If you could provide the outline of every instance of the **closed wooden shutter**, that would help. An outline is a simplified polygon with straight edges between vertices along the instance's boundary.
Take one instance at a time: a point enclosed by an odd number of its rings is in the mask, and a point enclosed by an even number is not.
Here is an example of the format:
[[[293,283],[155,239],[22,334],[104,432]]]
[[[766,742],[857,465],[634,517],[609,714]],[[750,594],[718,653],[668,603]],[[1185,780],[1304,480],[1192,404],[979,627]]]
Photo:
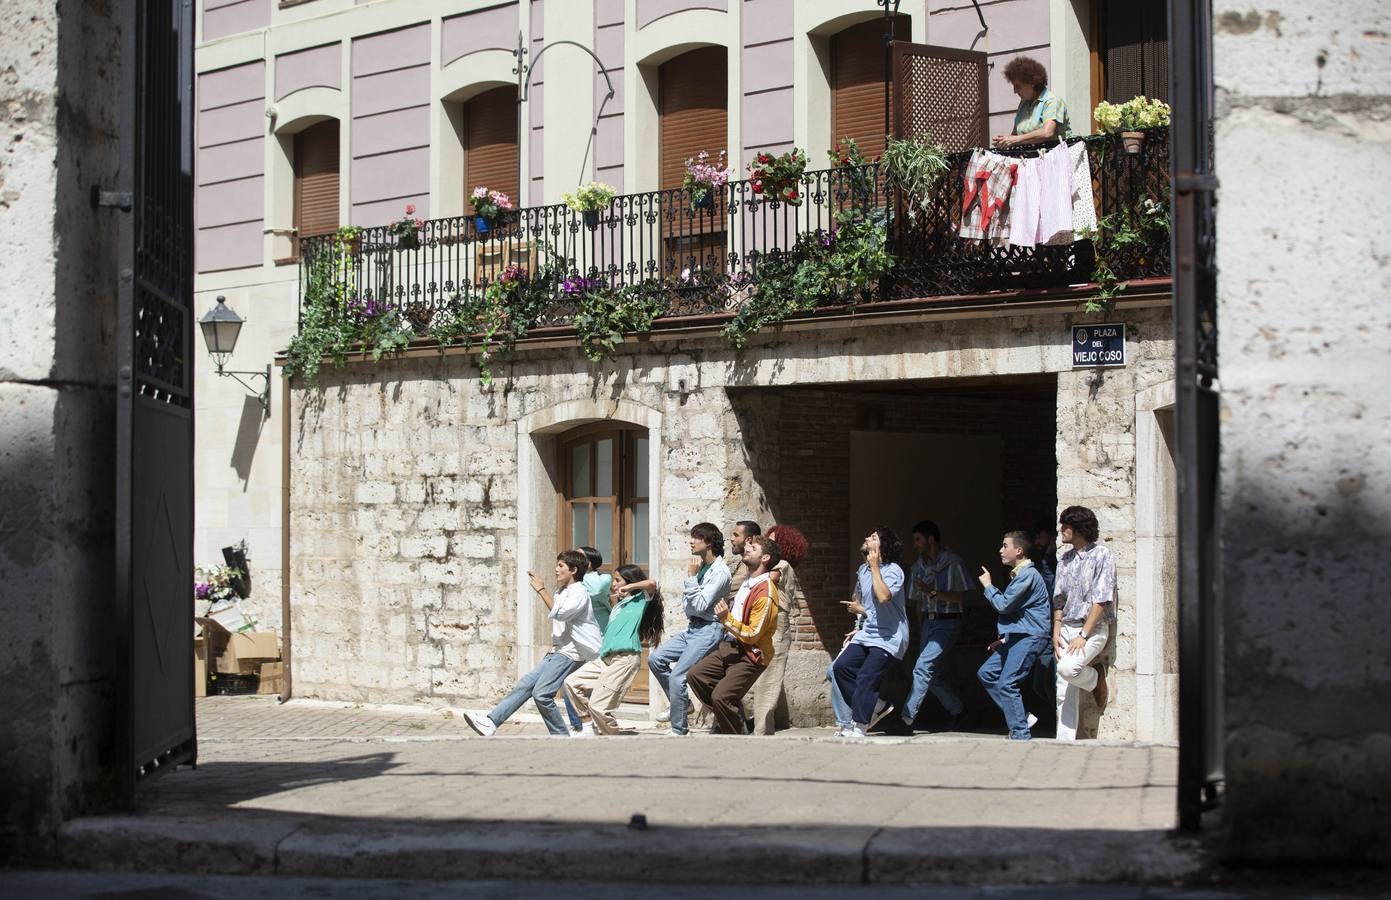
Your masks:
[[[1169,95],[1168,70],[1167,7],[1161,3],[1108,2],[1101,8],[1103,85],[1104,99],[1117,104],[1140,95],[1167,101]]]
[[[519,152],[517,140],[518,111],[516,87],[508,86],[490,90],[476,96],[465,104],[464,115],[466,148],[464,188],[465,209],[471,211],[470,197],[474,188],[480,186],[504,192],[516,203],[519,197]]]
[[[660,105],[659,155],[660,159],[659,188],[681,188],[685,173],[685,160],[706,149],[713,156],[727,148],[728,123],[727,104],[727,50],[723,47],[707,47],[690,51],[662,65],[659,73]]]
[[[333,233],[339,226],[339,124],[336,119],[313,124],[295,136],[294,223],[300,237]]]
[[[847,137],[854,139],[865,155],[872,158],[882,154],[885,143],[885,65],[884,26],[882,20],[876,19],[846,28],[831,38],[832,136],[833,143]],[[895,17],[894,37],[898,40],[908,40],[911,33],[911,18],[905,14]]]

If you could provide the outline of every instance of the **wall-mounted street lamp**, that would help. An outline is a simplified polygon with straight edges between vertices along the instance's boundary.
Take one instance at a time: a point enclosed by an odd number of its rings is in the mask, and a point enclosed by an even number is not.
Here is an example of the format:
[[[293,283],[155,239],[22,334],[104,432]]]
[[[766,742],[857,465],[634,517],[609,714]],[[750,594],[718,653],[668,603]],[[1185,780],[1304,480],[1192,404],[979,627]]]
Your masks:
[[[245,320],[225,305],[225,296],[217,296],[215,305],[198,321],[210,354],[216,365],[216,375],[231,377],[249,391],[256,395],[266,417],[270,416],[270,399],[271,365],[267,364],[264,371],[232,371],[224,368],[234,349]],[[265,389],[259,392],[239,376],[258,377],[265,379]]]

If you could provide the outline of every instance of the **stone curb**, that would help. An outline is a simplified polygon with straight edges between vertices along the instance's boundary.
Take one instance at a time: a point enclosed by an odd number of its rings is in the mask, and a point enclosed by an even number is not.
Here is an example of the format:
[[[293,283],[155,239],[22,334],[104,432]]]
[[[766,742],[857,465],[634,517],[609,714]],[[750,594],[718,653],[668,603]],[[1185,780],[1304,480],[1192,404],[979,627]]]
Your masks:
[[[824,829],[741,827],[631,829],[623,826],[567,823],[416,823],[237,813],[216,818],[113,816],[73,820],[60,829],[56,863],[80,868],[230,874],[279,874],[373,878],[474,879],[564,879],[679,883],[904,884],[999,884],[1172,883],[1197,876],[1207,867],[1199,842],[1161,832],[976,828],[908,829],[828,826]]]

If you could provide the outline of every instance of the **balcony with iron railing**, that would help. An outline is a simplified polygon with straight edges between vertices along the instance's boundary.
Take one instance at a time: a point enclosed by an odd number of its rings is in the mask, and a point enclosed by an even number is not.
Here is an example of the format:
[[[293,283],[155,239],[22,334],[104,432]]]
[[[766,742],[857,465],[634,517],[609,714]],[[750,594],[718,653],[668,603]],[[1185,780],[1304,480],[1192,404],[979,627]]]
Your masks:
[[[925,197],[898,188],[879,164],[804,172],[796,205],[762,196],[751,181],[732,181],[701,206],[683,189],[621,195],[597,215],[577,212],[562,204],[522,208],[484,230],[471,215],[431,220],[403,235],[385,226],[360,229],[356,235],[307,238],[301,241],[300,330],[338,325],[334,354],[341,358],[348,348],[398,350],[413,344],[472,342],[585,332],[586,297],[608,296],[610,313],[626,302],[642,307],[638,316],[609,315],[609,329],[650,331],[743,320],[744,332],[773,320],[931,306],[1001,305],[1050,297],[1062,302],[1109,301],[1120,290],[1166,293],[1170,274],[1168,133],[1155,130],[1138,153],[1127,153],[1115,135],[1080,138],[1086,149],[1099,228],[1095,233],[1061,245],[1024,248],[961,239],[959,233],[970,152],[947,155],[945,173]],[[753,307],[787,291],[799,296],[767,317]],[[856,264],[881,250],[892,263],[877,269]],[[998,151],[1015,157],[1040,151],[1035,147]]]

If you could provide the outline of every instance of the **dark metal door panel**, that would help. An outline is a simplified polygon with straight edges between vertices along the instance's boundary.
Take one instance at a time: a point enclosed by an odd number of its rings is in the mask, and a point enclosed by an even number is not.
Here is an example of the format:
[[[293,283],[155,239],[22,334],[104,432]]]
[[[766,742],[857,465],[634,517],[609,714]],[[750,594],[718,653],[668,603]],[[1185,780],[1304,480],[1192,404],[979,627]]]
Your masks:
[[[121,142],[123,190],[131,199],[121,227],[121,269],[119,294],[117,497],[117,587],[125,679],[120,701],[122,790],[126,803],[133,803],[139,781],[179,764],[196,762],[192,638],[193,528],[192,151],[193,14],[191,0],[128,0],[122,6]]]

